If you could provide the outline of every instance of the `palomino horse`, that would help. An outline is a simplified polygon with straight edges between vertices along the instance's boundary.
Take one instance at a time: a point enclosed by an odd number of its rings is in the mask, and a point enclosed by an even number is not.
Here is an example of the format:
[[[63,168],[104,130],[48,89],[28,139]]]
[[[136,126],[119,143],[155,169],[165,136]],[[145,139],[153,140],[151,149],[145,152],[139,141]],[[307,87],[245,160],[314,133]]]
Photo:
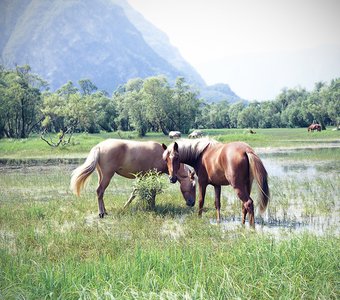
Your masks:
[[[199,216],[203,215],[202,214],[207,184],[213,185],[215,190],[215,206],[217,214],[217,221],[220,222],[220,198],[222,185],[231,185],[239,198],[243,203],[242,208],[242,223],[244,224],[247,213],[249,213],[249,222],[252,227],[255,227],[254,210],[253,200],[250,196],[253,178],[255,178],[260,191],[260,211],[264,212],[269,201],[269,190],[267,177],[267,173],[260,159],[254,152],[250,146],[242,142],[233,142],[225,144],[206,139],[199,140],[180,140],[172,144],[167,148],[163,146],[164,149],[163,158],[167,163],[170,181],[174,183],[178,180],[177,176],[180,163],[186,163],[194,168],[198,177],[199,189]]]
[[[308,132],[314,132],[314,130],[321,131],[321,125],[319,124],[313,123],[315,124],[311,124],[308,128]]]
[[[115,173],[127,178],[135,178],[135,174],[155,169],[159,172],[168,173],[167,165],[162,158],[163,148],[161,144],[152,141],[147,142],[133,141],[114,139],[108,139],[98,144],[92,148],[84,164],[80,166],[73,171],[70,186],[74,193],[79,196],[81,190],[84,186],[89,176],[97,169],[99,183],[98,184],[97,192],[99,215],[102,219],[106,213],[107,215],[103,199],[104,193],[112,178]],[[189,170],[188,167],[181,164],[179,167],[179,178],[181,192],[188,206],[193,206],[195,202],[196,191],[194,173]]]

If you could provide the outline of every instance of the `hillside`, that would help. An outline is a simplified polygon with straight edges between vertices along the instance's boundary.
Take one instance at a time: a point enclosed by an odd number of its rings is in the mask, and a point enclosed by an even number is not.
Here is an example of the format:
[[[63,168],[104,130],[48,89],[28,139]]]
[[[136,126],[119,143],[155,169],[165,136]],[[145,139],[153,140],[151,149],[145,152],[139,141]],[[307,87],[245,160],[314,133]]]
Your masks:
[[[184,76],[189,83],[202,90],[206,88],[205,82],[192,66],[183,59],[177,49],[171,45],[167,36],[150,23],[124,0],[70,0],[66,1],[58,0],[1,0],[0,5],[0,25],[1,31],[0,45],[1,63],[7,66],[29,64],[33,71],[48,81],[52,90],[58,88],[69,80],[76,82],[80,79],[87,78],[93,81],[99,88],[111,93],[121,84],[132,78],[139,77],[143,78],[163,74],[172,82],[179,76]],[[220,94],[215,94],[212,101],[218,101]]]

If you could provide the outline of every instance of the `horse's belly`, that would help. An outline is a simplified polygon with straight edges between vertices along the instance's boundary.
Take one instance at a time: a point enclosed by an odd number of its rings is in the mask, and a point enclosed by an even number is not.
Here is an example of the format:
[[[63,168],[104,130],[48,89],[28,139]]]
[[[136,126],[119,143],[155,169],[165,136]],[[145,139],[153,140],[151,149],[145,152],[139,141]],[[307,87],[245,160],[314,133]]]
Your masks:
[[[226,178],[214,177],[210,179],[209,182],[210,184],[215,185],[221,185],[219,186],[226,185],[230,185],[229,181]]]
[[[126,177],[124,178],[134,179],[138,173],[139,172],[133,172],[135,171],[129,172],[128,172],[125,170],[118,170],[116,173],[121,176]]]
[[[158,171],[160,171],[160,167],[159,169],[156,165],[140,165],[134,164],[136,165],[125,165],[118,169],[116,172],[118,175],[128,178],[134,178],[140,173],[145,173],[151,170],[155,169]]]
[[[228,185],[230,184],[226,177],[225,178],[225,173],[222,171],[216,171],[213,173],[209,174],[208,179],[210,184],[215,185]]]

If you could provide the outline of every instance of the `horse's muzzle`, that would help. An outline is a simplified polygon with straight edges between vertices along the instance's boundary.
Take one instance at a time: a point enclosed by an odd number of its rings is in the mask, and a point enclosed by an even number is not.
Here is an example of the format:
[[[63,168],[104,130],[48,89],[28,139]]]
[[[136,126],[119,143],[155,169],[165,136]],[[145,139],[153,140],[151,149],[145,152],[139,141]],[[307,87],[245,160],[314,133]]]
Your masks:
[[[193,207],[195,204],[195,199],[190,199],[186,201],[186,205],[190,207]]]
[[[169,176],[170,183],[176,183],[177,181],[177,176]]]

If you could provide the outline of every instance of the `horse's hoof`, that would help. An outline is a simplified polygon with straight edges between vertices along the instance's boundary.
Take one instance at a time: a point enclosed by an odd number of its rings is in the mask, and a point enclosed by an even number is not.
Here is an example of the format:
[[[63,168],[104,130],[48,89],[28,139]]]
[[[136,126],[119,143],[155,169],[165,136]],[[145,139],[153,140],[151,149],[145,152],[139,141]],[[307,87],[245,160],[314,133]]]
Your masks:
[[[99,217],[101,218],[104,218],[104,213],[99,213]]]

